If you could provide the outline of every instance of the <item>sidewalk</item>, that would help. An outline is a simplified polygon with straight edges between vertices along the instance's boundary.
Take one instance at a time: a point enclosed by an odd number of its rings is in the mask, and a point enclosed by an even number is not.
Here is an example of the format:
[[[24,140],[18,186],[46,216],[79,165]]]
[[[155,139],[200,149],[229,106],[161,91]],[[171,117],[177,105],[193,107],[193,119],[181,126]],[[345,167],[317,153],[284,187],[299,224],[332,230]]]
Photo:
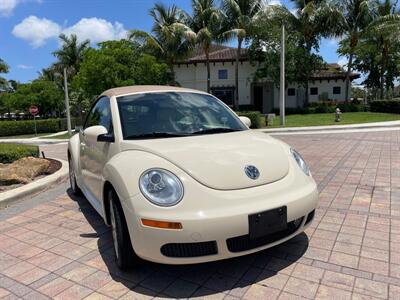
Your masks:
[[[326,131],[330,131],[330,130],[334,131],[345,130],[364,129],[383,128],[392,127],[396,127],[400,126],[400,120],[398,121],[377,122],[369,123],[354,124],[344,125],[338,125],[318,126],[296,127],[272,128],[268,128],[254,129],[256,130],[268,133],[280,133],[291,132]]]
[[[10,138],[4,139],[0,138],[0,143],[13,143],[32,144],[56,144],[66,142],[69,140],[67,139],[62,139],[50,138],[46,139],[46,137],[53,137],[67,133],[67,131],[61,131],[63,132],[59,132],[43,136],[32,137],[28,138],[22,138],[8,139]]]

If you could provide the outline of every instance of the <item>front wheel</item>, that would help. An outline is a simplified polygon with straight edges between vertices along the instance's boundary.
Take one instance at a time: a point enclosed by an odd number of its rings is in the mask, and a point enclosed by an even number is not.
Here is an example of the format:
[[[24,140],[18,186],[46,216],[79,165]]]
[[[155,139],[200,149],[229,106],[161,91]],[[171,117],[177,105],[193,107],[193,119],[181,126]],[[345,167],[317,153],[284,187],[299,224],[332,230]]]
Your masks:
[[[110,209],[110,219],[112,234],[113,241],[115,254],[115,259],[118,266],[121,270],[127,270],[140,263],[140,259],[133,250],[130,237],[127,226],[123,211],[118,198],[115,191],[111,190],[108,195],[109,199]]]
[[[69,173],[70,187],[74,195],[80,195],[81,193],[81,191],[77,184],[76,178],[75,171],[72,160],[70,156],[68,156],[69,168]]]

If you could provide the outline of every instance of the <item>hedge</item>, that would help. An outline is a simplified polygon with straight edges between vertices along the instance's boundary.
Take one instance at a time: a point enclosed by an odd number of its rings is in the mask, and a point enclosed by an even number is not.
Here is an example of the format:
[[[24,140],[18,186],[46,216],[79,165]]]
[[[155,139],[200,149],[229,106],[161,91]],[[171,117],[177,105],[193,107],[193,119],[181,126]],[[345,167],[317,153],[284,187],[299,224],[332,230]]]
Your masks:
[[[324,102],[322,103],[312,103],[307,107],[302,108],[302,107],[293,108],[288,106],[285,110],[285,115],[298,114],[303,114],[324,113],[334,113],[337,107],[343,112],[360,112],[369,111],[369,106],[361,104],[349,103],[339,103],[341,104],[329,103]],[[279,108],[274,108],[272,112],[279,116]]]
[[[17,121],[0,121],[0,136],[12,136],[28,134],[35,134],[35,126],[33,120],[19,120]],[[37,133],[52,133],[67,130],[67,126],[66,119],[45,119],[43,120],[36,120]],[[73,129],[75,126],[75,119],[71,119],[72,127]]]
[[[398,100],[380,100],[378,101],[372,101],[370,104],[370,108],[372,112],[395,113],[400,114],[400,101]]]
[[[260,112],[258,111],[239,111],[241,112],[237,112],[238,115],[248,117],[251,121],[251,128],[261,128],[262,126],[262,119],[261,121],[262,116]]]
[[[39,147],[35,145],[15,144],[1,143],[0,146],[0,163],[11,163],[21,158],[31,156],[35,157],[39,157]]]

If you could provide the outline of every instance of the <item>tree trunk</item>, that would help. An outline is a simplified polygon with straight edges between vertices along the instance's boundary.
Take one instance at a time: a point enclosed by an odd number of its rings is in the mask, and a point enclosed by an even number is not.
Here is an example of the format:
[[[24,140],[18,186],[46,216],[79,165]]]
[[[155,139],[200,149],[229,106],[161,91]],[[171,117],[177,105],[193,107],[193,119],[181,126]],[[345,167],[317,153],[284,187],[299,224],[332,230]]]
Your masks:
[[[350,84],[350,77],[352,65],[354,52],[354,48],[352,47],[351,46],[349,57],[346,75],[345,95],[345,100],[346,104],[350,99],[349,100]]]
[[[174,68],[174,64],[172,61],[169,65],[170,73],[170,84],[171,86],[175,86],[176,85],[175,76]]]
[[[239,67],[239,62],[241,51],[242,41],[244,41],[240,38],[238,38],[238,43],[236,59],[235,70],[235,92],[234,105],[234,109],[237,110],[239,109]]]
[[[81,106],[82,105],[78,102],[77,104],[78,112],[80,123],[81,126],[83,126],[83,121],[84,123],[83,119],[83,116]]]
[[[207,93],[210,93],[211,89],[210,88],[210,84],[211,80],[210,75],[210,67],[209,54],[209,50],[207,47],[205,50],[206,59],[207,71]]]
[[[385,44],[382,50],[382,62],[381,66],[380,83],[380,100],[383,100],[385,97],[385,92],[384,94],[385,88],[385,80],[386,64],[387,54]],[[388,94],[389,93],[386,93],[386,97]]]
[[[304,103],[304,107],[308,107],[309,103],[309,81],[307,77],[307,80],[305,84],[305,94]]]
[[[305,94],[304,103],[304,107],[308,107],[309,105],[309,87],[310,75],[311,74],[307,73],[307,77],[305,83]],[[312,47],[311,43],[306,43],[306,49],[309,56],[308,58],[310,58],[311,54]],[[311,63],[311,62],[312,61],[308,62]]]

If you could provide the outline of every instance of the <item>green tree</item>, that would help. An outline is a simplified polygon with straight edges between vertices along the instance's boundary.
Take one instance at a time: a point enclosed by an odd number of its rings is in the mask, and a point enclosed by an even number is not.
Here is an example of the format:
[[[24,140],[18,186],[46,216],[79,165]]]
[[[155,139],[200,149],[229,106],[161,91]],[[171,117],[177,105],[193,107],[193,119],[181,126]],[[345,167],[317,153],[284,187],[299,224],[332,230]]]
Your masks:
[[[14,92],[8,92],[2,97],[4,107],[6,107],[8,111],[15,110],[19,110],[27,112],[29,107],[33,105],[39,106],[40,114],[47,116],[60,115],[63,109],[63,93],[53,81],[35,80],[30,83],[23,84],[19,84]]]
[[[158,3],[150,10],[150,15],[153,19],[154,23],[150,34],[144,31],[138,30],[131,30],[129,34],[129,39],[134,42],[139,44],[150,54],[160,58],[168,65],[170,72],[170,84],[176,85],[174,67],[176,62],[187,57],[192,49],[192,42],[187,37],[184,31],[179,24],[183,24],[186,17],[185,13],[176,6],[167,7],[162,4]]]
[[[226,40],[237,39],[237,49],[235,67],[235,92],[234,107],[237,111],[239,107],[239,61],[241,57],[243,43],[248,36],[248,30],[254,23],[256,19],[256,16],[260,9],[261,0],[222,0],[222,10],[224,14],[224,24],[223,31],[221,35],[222,41]]]
[[[380,98],[383,99],[385,95],[385,89],[386,91],[386,97],[388,97],[388,90],[394,88],[394,80],[396,76],[399,76],[399,71],[398,64],[399,60],[400,32],[400,19],[399,10],[397,7],[397,1],[393,2],[390,0],[384,0],[381,2],[378,0],[374,0],[374,19],[367,28],[367,39],[376,39],[380,54],[380,61],[379,65],[380,77]]]
[[[90,43],[89,39],[82,42],[78,41],[77,35],[73,34],[69,37],[61,33],[59,37],[62,43],[61,48],[53,53],[53,54],[58,60],[55,65],[67,69],[69,80],[72,81],[73,77],[79,72],[80,66],[83,60],[85,50],[89,48]],[[60,70],[59,68],[53,71],[59,72]]]
[[[192,0],[192,9],[193,13],[191,17],[189,16],[185,22],[187,24],[179,24],[186,34],[189,40],[193,40],[194,44],[199,46],[203,50],[206,57],[207,79],[207,92],[210,92],[210,62],[209,58],[210,48],[214,40],[217,41],[221,22],[221,11],[216,6],[214,0]]]
[[[361,37],[364,34],[365,30],[372,20],[371,1],[369,0],[340,0],[336,3],[341,13],[337,19],[339,26],[339,31],[345,38],[340,42],[339,53],[348,56],[347,70],[346,74],[345,101],[349,101],[350,85],[350,76],[352,71],[354,55]]]
[[[0,58],[0,74],[3,73],[8,73],[9,71],[9,67],[5,62],[5,61]],[[7,90],[8,84],[7,80],[4,78],[0,76],[0,92],[6,90]]]
[[[321,67],[321,61],[315,53],[319,51],[319,42],[322,37],[339,36],[342,32],[337,20],[341,14],[335,5],[325,0],[293,0],[294,10],[290,11],[287,7],[279,5],[268,5],[263,7],[261,16],[256,24],[256,29],[267,31],[269,27],[284,24],[289,35],[294,35],[297,42],[297,47],[304,49],[299,51],[301,55],[301,60],[302,67],[298,69],[301,76],[298,81],[305,87],[305,96],[304,103],[306,107],[309,102],[309,79],[316,70]],[[270,41],[265,40],[266,44]]]
[[[259,80],[271,79],[278,88],[280,84],[280,55],[281,27],[279,23],[272,23],[267,26],[265,25],[269,23],[261,18],[257,26],[256,25],[250,33],[252,41],[249,51],[251,63],[259,67],[254,75],[256,81]],[[300,46],[302,38],[302,34],[293,30],[289,30],[287,34],[285,49],[285,84],[300,84],[305,90],[311,75],[316,71],[321,69],[324,65],[322,57],[314,53],[309,53],[306,48]]]
[[[106,89],[117,87],[138,84],[165,84],[168,78],[167,71],[168,67],[162,63],[157,63],[156,59],[149,55],[142,55],[138,46],[131,42],[126,40],[108,41],[99,44],[97,49],[92,48],[88,49],[85,53],[84,59],[79,72],[75,77],[72,83],[73,90],[79,92],[79,97],[92,100]]]

